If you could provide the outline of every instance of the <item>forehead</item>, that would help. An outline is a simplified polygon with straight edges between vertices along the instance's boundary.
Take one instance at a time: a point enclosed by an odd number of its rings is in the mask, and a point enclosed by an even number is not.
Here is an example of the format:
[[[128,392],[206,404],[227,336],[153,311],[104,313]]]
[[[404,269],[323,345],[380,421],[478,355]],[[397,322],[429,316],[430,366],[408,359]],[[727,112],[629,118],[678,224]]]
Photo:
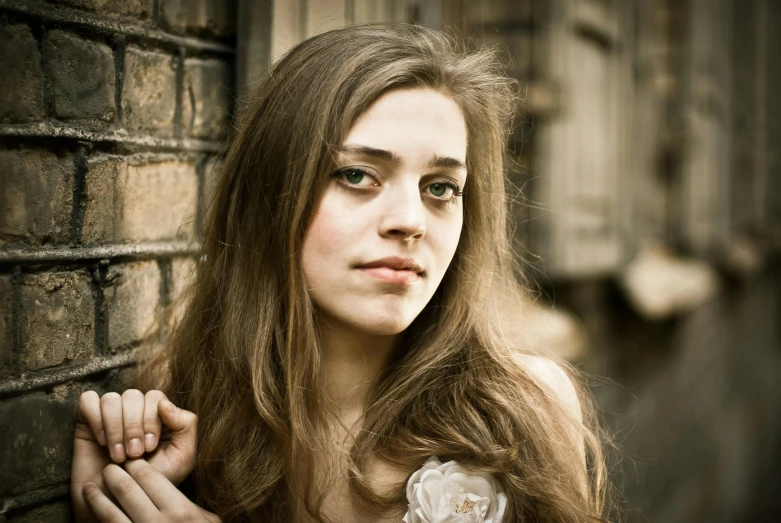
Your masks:
[[[466,124],[461,109],[452,98],[438,91],[428,88],[413,88],[392,90],[382,95],[360,116],[348,133],[343,145],[359,145],[391,150],[402,156],[421,154],[449,156],[465,162],[467,143]]]

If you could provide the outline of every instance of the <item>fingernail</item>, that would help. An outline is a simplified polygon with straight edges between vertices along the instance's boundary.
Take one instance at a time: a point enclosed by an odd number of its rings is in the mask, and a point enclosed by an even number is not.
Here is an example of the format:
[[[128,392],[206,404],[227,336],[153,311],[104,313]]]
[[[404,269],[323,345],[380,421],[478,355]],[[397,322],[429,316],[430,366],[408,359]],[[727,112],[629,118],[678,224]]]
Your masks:
[[[125,459],[125,455],[124,446],[120,443],[118,443],[113,446],[112,458],[116,461],[122,461]]]
[[[144,437],[145,441],[145,447],[147,452],[151,452],[154,449],[155,445],[155,435],[151,433],[146,433]]]
[[[140,439],[138,438],[133,438],[128,442],[127,451],[128,455],[136,456],[140,456],[144,452],[144,448]]]
[[[105,432],[103,431],[101,431],[98,438],[99,442],[100,445],[104,446],[106,445]]]

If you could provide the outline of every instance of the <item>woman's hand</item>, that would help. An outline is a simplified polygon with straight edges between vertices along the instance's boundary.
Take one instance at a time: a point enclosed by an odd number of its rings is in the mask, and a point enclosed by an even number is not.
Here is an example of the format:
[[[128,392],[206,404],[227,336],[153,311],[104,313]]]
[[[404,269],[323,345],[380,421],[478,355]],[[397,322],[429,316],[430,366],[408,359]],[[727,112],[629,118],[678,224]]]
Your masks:
[[[188,499],[161,473],[154,467],[142,459],[135,459],[125,463],[124,469],[114,464],[108,464],[102,472],[104,483],[120,505],[121,509],[109,498],[97,484],[90,482],[86,483],[83,489],[83,495],[89,507],[100,522],[120,523],[163,522],[193,522],[216,523],[221,521],[216,515],[197,506]]]
[[[92,482],[102,488],[104,493],[111,495],[104,485],[102,471],[110,462],[121,463],[129,457],[140,457],[146,452],[151,452],[147,460],[174,485],[178,485],[194,469],[195,461],[197,418],[195,414],[175,407],[161,391],[151,391],[145,395],[135,389],[126,391],[122,396],[116,393],[107,393],[101,398],[93,391],[84,392],[80,399],[77,414],[71,482],[71,492],[75,515],[79,521],[94,520],[82,495],[82,489],[87,482]],[[171,431],[170,441],[161,440],[163,424]],[[144,442],[141,448],[139,442]]]

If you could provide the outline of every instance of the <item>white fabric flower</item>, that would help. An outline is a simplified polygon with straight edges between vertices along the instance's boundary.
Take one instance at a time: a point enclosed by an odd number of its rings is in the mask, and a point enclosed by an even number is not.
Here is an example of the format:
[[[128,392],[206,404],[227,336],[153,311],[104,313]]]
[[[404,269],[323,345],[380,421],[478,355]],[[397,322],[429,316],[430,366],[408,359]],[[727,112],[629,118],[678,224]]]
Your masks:
[[[508,500],[491,474],[469,472],[454,461],[441,464],[434,455],[423,466],[411,476],[407,484],[407,498],[409,505],[408,511],[402,520],[407,523],[500,523]]]

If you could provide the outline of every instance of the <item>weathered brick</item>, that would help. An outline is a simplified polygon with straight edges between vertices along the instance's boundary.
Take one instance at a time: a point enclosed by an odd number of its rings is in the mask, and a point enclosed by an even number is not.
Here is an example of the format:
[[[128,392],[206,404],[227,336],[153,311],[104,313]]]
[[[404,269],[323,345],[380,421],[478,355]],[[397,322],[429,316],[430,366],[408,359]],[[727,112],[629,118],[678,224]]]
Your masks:
[[[123,391],[132,388],[139,388],[139,375],[137,366],[133,365],[133,366],[123,368],[116,371],[116,376],[115,387],[117,391]]]
[[[11,277],[6,275],[0,275],[0,375],[5,374],[9,369],[12,359],[11,360],[13,341],[12,308],[13,301],[12,298],[12,286]]]
[[[203,193],[204,211],[207,211],[212,202],[223,164],[221,157],[216,156],[211,158],[206,162],[204,170]]]
[[[69,241],[73,186],[73,160],[68,156],[59,157],[51,152],[35,149],[26,150],[0,150],[0,236],[0,244],[10,241],[33,240],[43,243],[53,242],[60,243]]]
[[[37,120],[43,118],[45,111],[43,97],[43,75],[41,67],[41,57],[35,40],[29,27],[25,25],[0,25],[0,70],[4,72],[0,77],[0,121],[17,123]]]
[[[157,161],[152,163],[146,158],[131,158],[129,163],[125,158],[99,157],[89,161],[85,179],[86,193],[82,231],[82,241],[87,243],[125,241],[140,241],[191,238],[194,231],[193,221],[197,199],[198,178],[193,165],[177,161]]]
[[[123,118],[127,127],[134,130],[143,130],[156,132],[160,134],[172,134],[176,103],[176,79],[171,56],[156,52],[142,50],[135,47],[127,47],[124,63],[124,77],[122,94],[123,98],[122,103]]]
[[[72,6],[104,14],[114,14],[130,16],[141,19],[150,19],[153,11],[153,0],[59,0],[59,3],[68,4]]]
[[[131,241],[173,239],[177,238],[186,239],[193,237],[195,211],[197,199],[198,179],[194,165],[176,161],[130,164],[124,171],[120,169],[117,192],[121,214],[118,230],[120,239]]]
[[[59,118],[94,119],[109,121],[114,118],[115,82],[114,57],[110,48],[104,44],[82,39],[74,35],[58,30],[51,30],[44,41],[43,50],[45,67],[52,86],[55,113]]]
[[[69,478],[72,450],[72,441],[75,422],[75,403],[56,400],[41,393],[0,402],[0,423],[3,433],[0,442],[0,496],[16,495],[36,489],[61,484],[66,484]]]
[[[196,264],[193,258],[186,257],[172,259],[172,299],[177,299],[183,291],[184,291],[193,283],[196,269]]]
[[[90,283],[90,276],[83,272],[59,272],[27,275],[22,277],[20,329],[21,333],[21,362],[24,368],[34,370],[50,367],[69,362],[88,360],[93,354],[94,295]]]
[[[137,263],[112,267],[107,277],[109,284],[104,291],[107,314],[108,339],[109,349],[114,350],[143,339],[154,323],[160,296],[161,275],[157,263],[151,260]]]
[[[110,242],[117,239],[116,229],[118,209],[116,205],[116,183],[119,170],[126,170],[126,164],[122,159],[107,157],[102,157],[94,159],[90,159],[85,176],[85,188],[84,211],[81,233],[82,242],[86,243],[99,242]]]
[[[53,386],[49,397],[54,400],[65,402],[76,403],[80,399],[81,394],[89,390],[94,390],[100,395],[110,391],[118,391],[120,392],[124,390],[114,386],[116,383],[116,379],[111,377],[111,374],[116,375],[119,369],[113,369],[108,372],[109,373],[94,375],[83,381],[69,381]]]
[[[182,34],[187,33],[205,36],[227,37],[235,33],[235,18],[236,0],[162,0],[160,6],[161,20],[164,28],[172,32]]]
[[[53,386],[51,392],[51,398],[60,401],[77,401],[82,393],[95,388],[95,384],[90,382],[77,382],[70,381]]]
[[[9,517],[8,523],[65,523],[73,521],[73,517],[70,504],[64,501],[58,502],[25,510],[21,512]]]
[[[228,129],[231,81],[231,72],[226,63],[218,60],[187,59],[184,66],[183,105],[182,111],[184,128],[187,134],[194,137],[214,140],[224,137]]]
[[[194,281],[195,273],[197,267],[195,261],[191,258],[176,258],[172,260],[172,274],[171,297],[173,307],[172,316],[172,320],[176,322],[180,321],[187,306],[188,301],[186,291]]]

